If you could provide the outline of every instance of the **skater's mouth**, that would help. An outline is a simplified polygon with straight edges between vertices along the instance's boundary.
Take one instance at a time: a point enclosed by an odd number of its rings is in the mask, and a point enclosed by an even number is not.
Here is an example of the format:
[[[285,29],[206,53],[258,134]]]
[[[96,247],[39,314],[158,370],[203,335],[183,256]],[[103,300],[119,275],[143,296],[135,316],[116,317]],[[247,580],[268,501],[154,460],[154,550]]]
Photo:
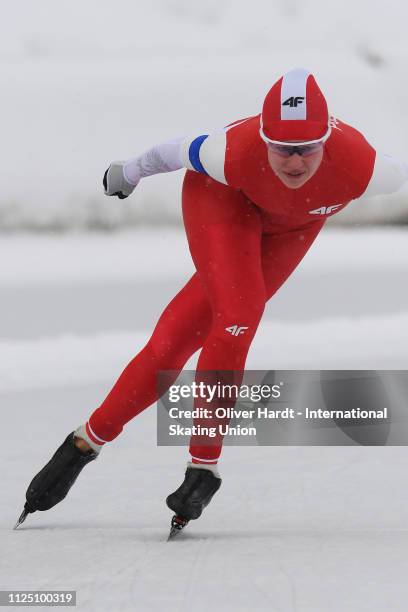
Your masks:
[[[304,176],[306,173],[303,171],[294,171],[290,172],[284,172],[285,175],[291,178],[298,178]]]

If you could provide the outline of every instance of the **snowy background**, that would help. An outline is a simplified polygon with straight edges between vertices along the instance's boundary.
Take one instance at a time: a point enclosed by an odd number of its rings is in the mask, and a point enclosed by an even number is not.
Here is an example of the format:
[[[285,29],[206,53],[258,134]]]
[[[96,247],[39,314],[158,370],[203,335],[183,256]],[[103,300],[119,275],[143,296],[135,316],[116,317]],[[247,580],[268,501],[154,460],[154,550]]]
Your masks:
[[[119,0],[112,2],[97,0],[15,0],[6,4],[0,24],[0,62],[2,158],[2,181],[0,199],[0,227],[37,229],[112,228],[140,223],[180,223],[180,173],[146,179],[131,199],[121,203],[103,197],[100,179],[111,160],[133,157],[158,142],[180,135],[222,125],[259,112],[265,95],[275,80],[287,70],[300,65],[313,70],[328,100],[332,114],[360,129],[375,147],[408,161],[407,85],[405,77],[408,54],[406,39],[408,8],[404,0],[362,0],[334,5],[323,0],[255,0],[249,3],[242,0],[150,0]],[[369,220],[407,219],[407,192],[369,203],[363,202],[335,218],[337,222]]]
[[[369,448],[226,448],[220,469],[224,485],[199,522],[191,524],[178,542],[165,542],[171,515],[163,501],[182,481],[187,449],[156,447],[155,409],[145,410],[81,477],[65,502],[49,512],[31,515],[18,532],[10,530],[23,507],[26,485],[72,429],[83,422],[104,397],[127,361],[142,347],[164,306],[193,272],[180,219],[180,173],[147,179],[125,203],[103,197],[99,183],[108,161],[132,156],[160,140],[256,113],[269,86],[284,71],[299,64],[314,70],[335,114],[362,130],[373,144],[408,161],[406,108],[408,94],[406,28],[408,8],[402,1],[381,2],[361,0],[332,6],[322,0],[188,2],[183,0],[130,1],[18,0],[5,4],[0,27],[0,62],[3,183],[0,198],[0,464],[3,472],[0,500],[0,589],[75,589],[80,611],[136,610],[205,611],[346,612],[403,612],[407,599],[408,496],[406,492],[407,454],[405,447]],[[248,367],[271,369],[408,369],[407,229],[362,226],[366,221],[407,219],[405,193],[388,198],[356,203],[341,216],[353,227],[325,229],[299,268],[269,305],[248,358]]]

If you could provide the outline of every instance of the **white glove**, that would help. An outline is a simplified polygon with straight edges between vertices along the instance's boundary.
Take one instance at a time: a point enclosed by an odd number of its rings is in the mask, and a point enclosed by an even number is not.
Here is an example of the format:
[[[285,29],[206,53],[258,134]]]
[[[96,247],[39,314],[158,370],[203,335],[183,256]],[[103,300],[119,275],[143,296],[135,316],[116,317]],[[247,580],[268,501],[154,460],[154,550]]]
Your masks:
[[[124,166],[126,162],[122,161],[116,161],[111,163],[109,167],[105,172],[103,179],[103,183],[105,194],[109,196],[116,196],[120,199],[125,199],[133,192],[138,183],[132,184],[127,181],[124,174]]]

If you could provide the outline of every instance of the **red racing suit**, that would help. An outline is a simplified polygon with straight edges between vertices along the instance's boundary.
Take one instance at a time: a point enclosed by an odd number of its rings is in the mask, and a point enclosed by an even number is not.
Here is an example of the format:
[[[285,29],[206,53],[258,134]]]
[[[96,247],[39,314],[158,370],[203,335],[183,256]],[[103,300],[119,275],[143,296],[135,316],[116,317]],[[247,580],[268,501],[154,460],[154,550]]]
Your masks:
[[[332,132],[325,145],[322,163],[314,175],[299,189],[288,189],[269,167],[266,145],[259,136],[259,115],[233,123],[223,130],[179,140],[179,166],[187,168],[182,190],[183,218],[191,254],[197,271],[164,310],[147,344],[127,366],[102,404],[92,414],[85,426],[88,439],[100,445],[117,437],[126,423],[157,400],[157,371],[169,370],[174,372],[173,381],[192,354],[201,348],[196,373],[216,370],[242,373],[250,345],[260,321],[265,305],[298,265],[322,228],[327,218],[338,213],[351,201],[361,197],[397,191],[408,178],[407,166],[392,157],[378,154],[359,131],[332,118]],[[221,451],[222,439],[210,442],[193,436],[190,447],[192,458],[198,462],[216,462]],[[156,158],[150,154],[149,161]]]

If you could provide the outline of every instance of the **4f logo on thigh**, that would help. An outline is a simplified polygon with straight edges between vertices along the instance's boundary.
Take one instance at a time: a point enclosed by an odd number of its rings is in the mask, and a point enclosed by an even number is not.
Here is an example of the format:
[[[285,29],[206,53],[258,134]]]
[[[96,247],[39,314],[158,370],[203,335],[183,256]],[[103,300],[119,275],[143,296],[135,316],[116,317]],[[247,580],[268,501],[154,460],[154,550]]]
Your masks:
[[[230,333],[234,336],[237,336],[243,334],[248,328],[249,327],[233,325],[235,326],[233,326],[225,328],[226,331]]]

